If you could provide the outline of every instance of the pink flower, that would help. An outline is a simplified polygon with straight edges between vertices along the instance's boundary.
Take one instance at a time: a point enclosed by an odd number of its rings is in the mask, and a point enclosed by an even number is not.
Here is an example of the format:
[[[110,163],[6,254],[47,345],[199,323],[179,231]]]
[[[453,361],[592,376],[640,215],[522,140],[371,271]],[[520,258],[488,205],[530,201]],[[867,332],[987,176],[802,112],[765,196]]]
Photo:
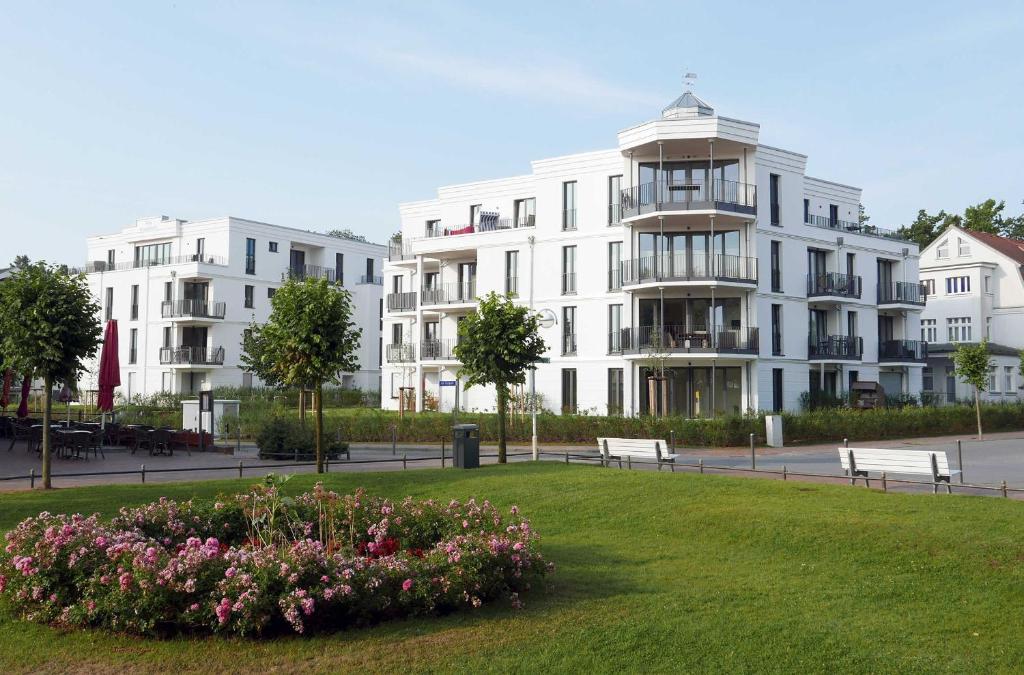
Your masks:
[[[119,581],[120,587],[122,591],[126,591],[130,587],[132,580],[132,575],[128,572],[123,572],[119,577]]]
[[[407,579],[403,582],[402,587],[403,591],[407,592],[412,588],[413,584],[413,580],[411,579]]]
[[[95,539],[94,543],[97,547],[102,548],[106,545],[107,541],[104,536],[99,536]]]
[[[229,567],[225,572],[225,577],[229,578],[233,578],[236,575],[237,571],[235,567]]]
[[[215,606],[215,613],[218,619],[218,623],[222,624],[226,623],[230,616],[232,609],[232,602],[226,597],[221,600],[219,604]]]
[[[302,609],[304,614],[308,616],[312,614],[314,609],[314,599],[307,597],[302,600],[301,603]]]

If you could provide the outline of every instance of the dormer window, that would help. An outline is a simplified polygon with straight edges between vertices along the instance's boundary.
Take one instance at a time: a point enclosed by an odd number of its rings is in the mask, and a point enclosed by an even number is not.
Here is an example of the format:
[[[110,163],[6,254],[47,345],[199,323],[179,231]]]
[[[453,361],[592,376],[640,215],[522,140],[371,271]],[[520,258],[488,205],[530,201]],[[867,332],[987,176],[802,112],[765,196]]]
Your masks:
[[[958,238],[958,256],[962,257],[970,255],[970,246],[968,242],[961,238]]]
[[[949,245],[948,240],[942,241],[937,248],[936,253],[937,258],[949,258]]]

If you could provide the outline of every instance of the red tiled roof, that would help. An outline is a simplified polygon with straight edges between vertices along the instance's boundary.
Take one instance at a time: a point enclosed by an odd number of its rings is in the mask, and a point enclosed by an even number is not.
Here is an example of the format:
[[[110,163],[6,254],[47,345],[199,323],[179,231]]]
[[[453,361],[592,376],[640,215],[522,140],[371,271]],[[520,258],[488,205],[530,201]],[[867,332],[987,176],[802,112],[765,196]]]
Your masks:
[[[992,234],[968,230],[964,230],[966,233],[1012,259],[1019,264],[1024,264],[1024,241],[1007,238]]]

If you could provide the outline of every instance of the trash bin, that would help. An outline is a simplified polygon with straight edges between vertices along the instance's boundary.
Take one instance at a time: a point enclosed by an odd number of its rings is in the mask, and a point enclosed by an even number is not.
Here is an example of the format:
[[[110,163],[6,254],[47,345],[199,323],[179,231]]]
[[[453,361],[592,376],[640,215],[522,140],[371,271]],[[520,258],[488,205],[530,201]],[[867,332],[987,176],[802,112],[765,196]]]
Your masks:
[[[781,415],[765,415],[766,433],[766,439],[768,447],[779,448],[784,447],[783,436],[783,424]]]
[[[479,467],[479,427],[475,424],[461,424],[453,426],[453,467],[466,469]]]

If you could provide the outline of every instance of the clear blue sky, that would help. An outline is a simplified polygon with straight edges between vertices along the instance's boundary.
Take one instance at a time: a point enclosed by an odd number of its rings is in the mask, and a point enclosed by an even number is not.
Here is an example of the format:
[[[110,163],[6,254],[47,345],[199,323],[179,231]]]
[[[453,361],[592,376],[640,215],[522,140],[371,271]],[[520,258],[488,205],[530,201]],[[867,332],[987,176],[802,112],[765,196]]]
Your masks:
[[[1021,212],[1024,102],[1024,9],[1019,2],[859,2],[855,3],[715,2],[454,2],[380,3],[32,2],[0,1],[0,260],[18,253],[74,264],[83,260],[85,235],[115,231],[140,216],[162,214],[191,219],[230,214],[312,229],[347,227],[380,242],[398,227],[397,203],[431,197],[439,185],[525,173],[532,159],[615,146],[615,131],[653,117],[681,91],[681,73],[691,69],[699,74],[696,91],[722,114],[761,123],[761,142],[808,154],[810,175],[864,187],[864,202],[874,225],[893,226],[910,221],[919,208],[956,210],[990,196],[1007,200],[1009,214]]]

